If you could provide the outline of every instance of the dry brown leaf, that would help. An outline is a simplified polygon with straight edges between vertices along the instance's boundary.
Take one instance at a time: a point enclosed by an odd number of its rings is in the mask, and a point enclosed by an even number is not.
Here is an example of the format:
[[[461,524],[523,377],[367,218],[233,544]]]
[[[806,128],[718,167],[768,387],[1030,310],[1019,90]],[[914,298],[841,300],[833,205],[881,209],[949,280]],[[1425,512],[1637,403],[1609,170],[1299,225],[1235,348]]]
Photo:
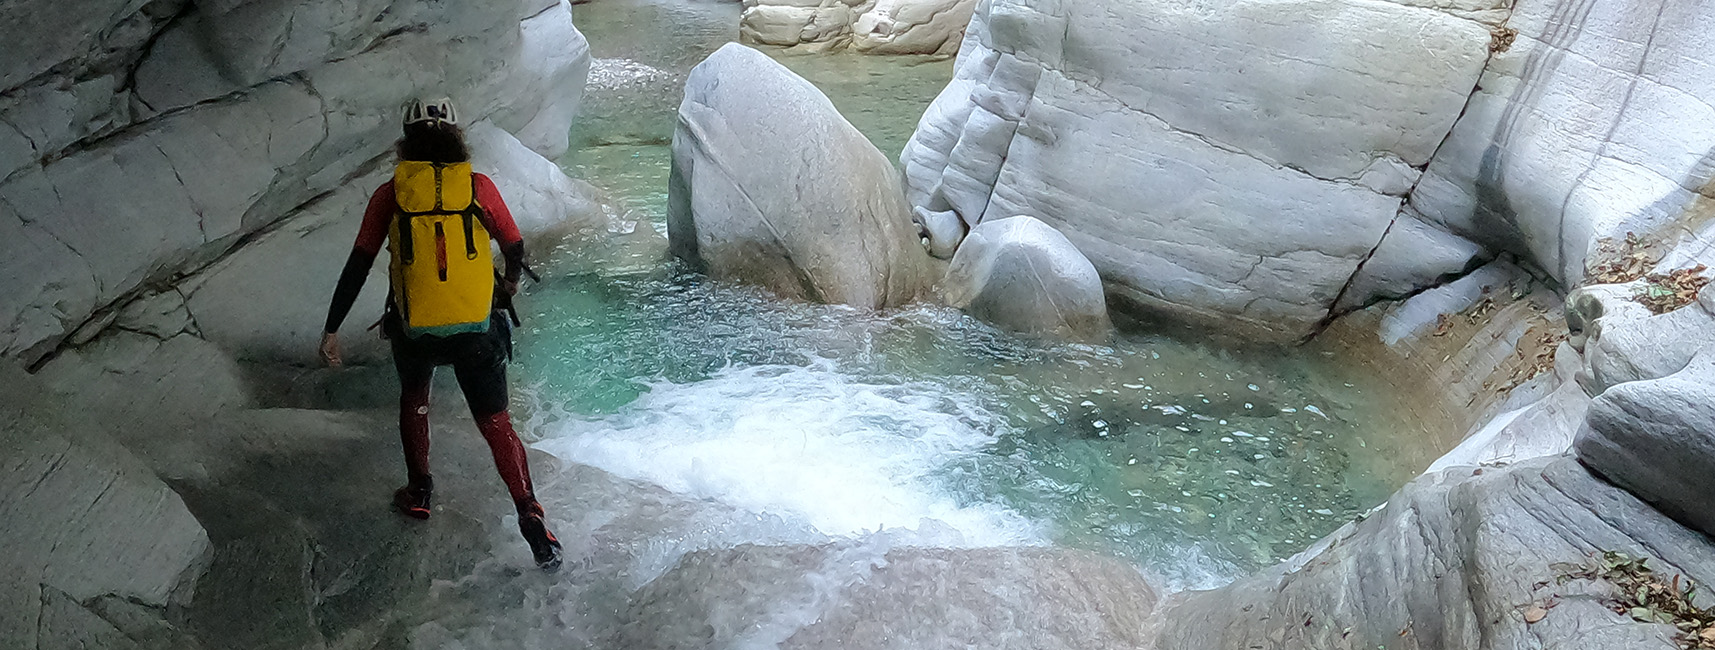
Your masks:
[[[1524,621],[1528,624],[1534,624],[1544,619],[1549,612],[1545,609],[1538,606],[1534,606],[1524,611]]]

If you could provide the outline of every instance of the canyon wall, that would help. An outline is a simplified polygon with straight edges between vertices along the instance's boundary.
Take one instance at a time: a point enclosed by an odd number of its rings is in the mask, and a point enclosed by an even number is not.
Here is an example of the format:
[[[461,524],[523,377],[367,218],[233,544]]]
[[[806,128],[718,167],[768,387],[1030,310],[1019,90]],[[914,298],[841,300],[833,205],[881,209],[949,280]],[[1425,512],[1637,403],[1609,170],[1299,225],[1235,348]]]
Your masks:
[[[310,3],[275,0],[109,0],[81,7],[30,0],[0,2],[0,36],[11,53],[0,66],[0,259],[0,277],[10,288],[0,299],[0,353],[32,363],[111,323],[119,305],[148,287],[160,289],[372,168],[397,138],[399,109],[413,95],[451,96],[471,123],[488,119],[543,156],[561,154],[589,65],[588,51],[563,0],[527,0],[481,5],[404,0]]]

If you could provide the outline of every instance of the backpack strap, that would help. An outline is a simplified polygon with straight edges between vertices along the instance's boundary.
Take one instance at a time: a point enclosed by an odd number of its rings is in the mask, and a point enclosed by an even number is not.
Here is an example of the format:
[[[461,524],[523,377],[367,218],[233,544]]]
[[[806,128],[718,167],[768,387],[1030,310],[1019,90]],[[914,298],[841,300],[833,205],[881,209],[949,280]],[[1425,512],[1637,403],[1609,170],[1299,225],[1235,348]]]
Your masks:
[[[401,262],[408,265],[414,262],[414,246],[413,239],[409,230],[409,220],[412,214],[400,211],[395,214],[394,225],[397,231],[397,242]]]

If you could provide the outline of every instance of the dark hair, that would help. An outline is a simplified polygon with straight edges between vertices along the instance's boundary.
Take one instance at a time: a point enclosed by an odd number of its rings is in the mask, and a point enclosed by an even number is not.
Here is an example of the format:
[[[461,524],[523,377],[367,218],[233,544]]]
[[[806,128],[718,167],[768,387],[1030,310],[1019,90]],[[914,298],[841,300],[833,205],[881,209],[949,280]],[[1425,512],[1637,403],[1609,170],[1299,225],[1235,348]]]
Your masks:
[[[459,127],[441,122],[434,121],[409,124],[404,126],[404,137],[398,142],[397,149],[399,157],[403,160],[439,163],[451,163],[468,162],[469,156],[463,132]]]

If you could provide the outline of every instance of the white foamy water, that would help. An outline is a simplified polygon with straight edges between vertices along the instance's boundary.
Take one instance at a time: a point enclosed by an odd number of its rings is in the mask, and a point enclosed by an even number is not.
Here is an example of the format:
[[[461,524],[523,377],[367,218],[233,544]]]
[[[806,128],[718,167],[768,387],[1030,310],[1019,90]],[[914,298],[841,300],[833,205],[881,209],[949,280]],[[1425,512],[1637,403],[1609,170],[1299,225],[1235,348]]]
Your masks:
[[[966,397],[943,386],[924,383],[866,383],[841,374],[831,361],[804,367],[772,365],[730,369],[693,384],[657,383],[619,414],[558,423],[537,447],[571,462],[592,466],[625,478],[652,483],[677,494],[806,525],[828,536],[851,537],[886,529],[917,529],[932,521],[934,529],[957,531],[953,544],[973,546],[1040,544],[1047,540],[1041,525],[999,504],[963,502],[937,478],[944,469],[970,457],[992,442],[997,420]]]

